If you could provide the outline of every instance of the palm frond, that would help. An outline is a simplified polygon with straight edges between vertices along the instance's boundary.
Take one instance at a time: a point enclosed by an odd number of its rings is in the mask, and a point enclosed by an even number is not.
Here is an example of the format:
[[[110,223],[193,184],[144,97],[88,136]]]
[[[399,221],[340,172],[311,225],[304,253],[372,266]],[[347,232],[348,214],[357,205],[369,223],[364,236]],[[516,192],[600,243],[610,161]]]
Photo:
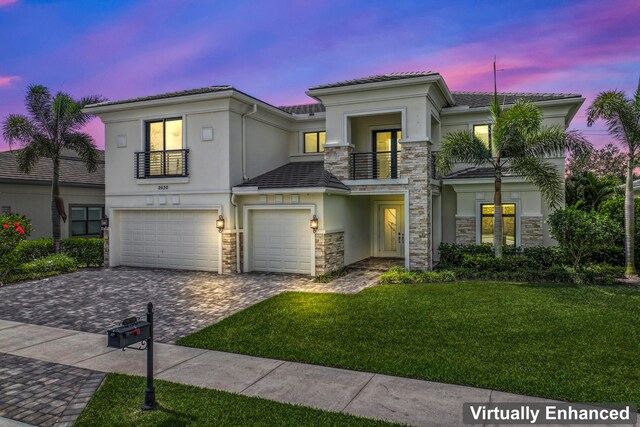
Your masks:
[[[32,141],[38,133],[38,129],[34,122],[24,115],[11,114],[8,115],[3,124],[3,136],[6,142],[11,146],[17,143],[20,143],[25,145]]]
[[[52,154],[49,140],[46,139],[39,135],[22,149],[17,154],[16,158],[18,169],[22,172],[28,174],[41,158],[49,158],[53,157]]]
[[[27,94],[25,98],[25,104],[26,108],[40,132],[52,137],[52,128],[53,124],[52,119],[52,114],[53,110],[52,105],[52,98],[49,89],[41,85],[30,85],[27,90]]]
[[[563,193],[562,176],[552,164],[540,158],[528,157],[512,158],[510,162],[510,167],[513,173],[530,181],[539,188],[548,205],[553,208],[559,207],[563,197]]]
[[[487,146],[478,138],[469,131],[458,131],[447,134],[437,155],[437,163],[436,167],[438,175],[445,175],[449,173],[456,162],[469,163],[478,166],[488,163],[492,163],[492,158],[491,153]]]
[[[99,158],[97,149],[92,138],[89,134],[81,132],[72,132],[74,133],[63,134],[62,138],[63,144],[63,148],[72,150],[77,153],[85,165],[88,172],[92,172],[96,170]]]

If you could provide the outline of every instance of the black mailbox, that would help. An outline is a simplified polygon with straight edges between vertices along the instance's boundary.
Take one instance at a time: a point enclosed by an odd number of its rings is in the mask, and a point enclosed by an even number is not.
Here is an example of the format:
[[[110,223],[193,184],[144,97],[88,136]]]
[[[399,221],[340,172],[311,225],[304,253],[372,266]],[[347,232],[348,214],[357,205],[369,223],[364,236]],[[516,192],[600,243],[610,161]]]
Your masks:
[[[108,342],[107,346],[121,349],[148,339],[150,338],[150,323],[146,321],[136,321],[113,328],[107,331],[108,338]]]

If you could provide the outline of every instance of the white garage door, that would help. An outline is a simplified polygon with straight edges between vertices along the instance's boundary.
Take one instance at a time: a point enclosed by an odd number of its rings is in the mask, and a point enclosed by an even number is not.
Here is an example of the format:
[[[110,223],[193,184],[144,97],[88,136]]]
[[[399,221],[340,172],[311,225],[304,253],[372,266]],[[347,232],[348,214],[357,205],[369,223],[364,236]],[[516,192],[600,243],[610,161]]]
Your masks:
[[[252,210],[251,214],[251,230],[250,249],[251,269],[257,271],[311,274],[311,262],[312,244],[314,235],[309,227],[309,210]]]
[[[143,210],[139,211],[124,211],[120,213],[120,265],[131,266],[212,271],[218,271],[218,248],[219,234],[215,226],[218,211],[212,210]]]

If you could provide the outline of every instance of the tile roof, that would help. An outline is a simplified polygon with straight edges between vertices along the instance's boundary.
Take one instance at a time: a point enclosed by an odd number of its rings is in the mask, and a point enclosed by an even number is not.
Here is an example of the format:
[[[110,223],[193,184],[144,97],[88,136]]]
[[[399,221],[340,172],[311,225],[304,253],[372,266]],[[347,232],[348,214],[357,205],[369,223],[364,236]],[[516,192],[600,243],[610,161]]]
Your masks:
[[[278,108],[288,113],[293,114],[313,114],[323,112],[325,112],[325,108],[323,104],[319,103],[313,103],[311,104],[306,104],[286,106],[279,106]]]
[[[325,170],[323,161],[308,161],[306,162],[292,162],[256,177],[238,186],[239,187],[257,187],[261,189],[290,188],[323,187],[344,190],[350,189],[345,185],[332,174]]]
[[[360,78],[332,83],[320,85],[309,88],[311,90],[323,89],[341,87],[361,84],[382,82],[429,76],[438,75],[438,73],[429,71],[418,71],[414,72],[400,72],[377,75]]]
[[[470,167],[459,171],[453,172],[441,178],[444,179],[466,179],[495,178],[495,172],[493,168],[489,167]],[[509,170],[504,170],[502,174],[503,177],[512,177],[517,176],[512,174]]]
[[[99,151],[100,159],[96,171],[92,173],[87,172],[85,165],[74,153],[66,153],[61,157],[60,168],[60,183],[64,185],[81,186],[104,187],[104,151]],[[52,160],[43,158],[39,160],[30,173],[26,174],[19,172],[17,167],[16,156],[19,150],[8,151],[0,152],[0,181],[9,182],[7,181],[42,183],[47,183],[51,181],[52,177]]]
[[[223,85],[225,86],[211,86],[200,88],[172,92],[141,97],[112,101],[107,101],[87,106],[88,108],[100,106],[105,106],[123,104],[146,101],[169,98],[210,93],[212,93],[230,90],[235,90],[233,86]]]
[[[518,99],[526,99],[535,102],[562,99],[581,98],[581,94],[561,93],[524,93],[498,92],[498,99],[501,104],[513,104]],[[457,106],[468,106],[471,108],[491,106],[493,96],[493,92],[461,92],[453,91],[451,93],[455,101]]]

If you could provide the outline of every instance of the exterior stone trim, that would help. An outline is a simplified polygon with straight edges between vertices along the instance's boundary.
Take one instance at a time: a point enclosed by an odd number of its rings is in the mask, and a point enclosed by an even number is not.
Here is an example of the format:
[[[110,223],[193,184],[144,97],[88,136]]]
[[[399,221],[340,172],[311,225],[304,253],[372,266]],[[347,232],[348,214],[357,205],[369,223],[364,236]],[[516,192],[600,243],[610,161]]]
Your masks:
[[[476,244],[476,216],[466,216],[462,217],[456,217],[456,244]]]
[[[103,253],[104,267],[108,268],[109,266],[110,259],[109,244],[109,231],[110,230],[106,229],[102,231],[103,235]]]
[[[431,144],[426,141],[413,141],[402,144],[402,154],[400,166],[400,176],[408,178],[409,182],[406,188],[409,194],[409,224],[405,224],[405,228],[409,230],[409,269],[414,270],[431,270],[432,266],[431,241],[431,208],[430,204],[432,199],[431,166]]]
[[[353,147],[345,145],[336,146],[332,145],[325,145],[324,150],[324,168],[342,181],[350,179],[351,173],[351,164],[350,159]]]
[[[234,274],[238,273],[237,268],[236,239],[236,235],[235,231],[231,231],[227,232],[222,232],[222,252],[220,255],[222,258],[222,274]]]
[[[521,216],[521,234],[520,247],[543,246],[543,218],[540,216]]]
[[[344,232],[340,231],[339,232],[325,233],[321,234],[319,233],[315,234],[315,274],[318,275],[324,274],[338,269],[344,267]]]

